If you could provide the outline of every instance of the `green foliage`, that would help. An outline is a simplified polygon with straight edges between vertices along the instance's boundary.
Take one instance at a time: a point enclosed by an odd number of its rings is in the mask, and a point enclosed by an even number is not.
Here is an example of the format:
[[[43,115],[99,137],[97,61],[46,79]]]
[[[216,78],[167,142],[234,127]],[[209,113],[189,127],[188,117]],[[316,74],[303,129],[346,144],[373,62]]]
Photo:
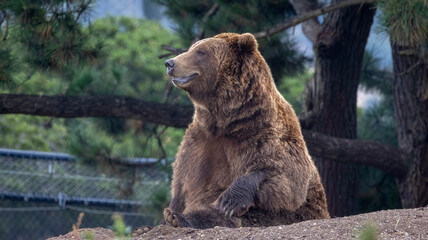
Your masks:
[[[226,1],[222,0],[198,1],[156,0],[167,8],[166,14],[177,23],[176,33],[183,39],[186,46],[190,45],[192,41],[198,37],[210,37],[223,32],[232,32],[243,33],[247,32],[254,33],[261,31],[281,22],[295,14],[293,9],[287,0],[262,0],[240,1]],[[295,43],[286,33],[282,33],[270,37],[270,38],[258,40],[260,50],[271,68],[275,80],[281,79],[284,74],[287,75],[298,73],[304,71],[304,63],[308,60],[300,53],[296,50]],[[216,3],[219,6],[217,11],[209,17],[205,16]]]
[[[382,69],[380,66],[380,58],[376,57],[372,49],[371,51],[366,51],[364,55],[360,83],[364,89],[378,92],[382,97],[380,102],[374,104],[359,112],[358,119],[358,134],[359,138],[374,140],[384,142],[397,147],[397,140],[395,119],[394,114],[392,84],[393,86],[393,74],[387,69]],[[376,128],[376,132],[372,130]]]
[[[428,34],[428,2],[425,0],[382,0],[378,1],[378,5],[382,12],[379,18],[384,30],[389,33],[392,42],[399,45],[406,46],[420,46],[418,45],[426,46]]]
[[[10,87],[5,85],[1,88],[3,92],[31,94],[41,94],[54,95],[58,94],[81,95],[118,95],[135,97],[153,101],[176,100],[180,103],[189,101],[179,90],[173,89],[167,98],[163,98],[164,92],[168,87],[170,80],[165,78],[164,60],[159,59],[162,44],[171,44],[179,41],[176,37],[155,22],[126,18],[107,18],[95,21],[92,25],[82,29],[86,34],[93,33],[86,40],[96,42],[103,42],[104,47],[102,53],[85,66],[75,65],[63,67],[61,71],[37,71],[24,64],[14,76],[20,82]],[[155,125],[139,121],[118,119],[85,119],[61,120],[53,119],[48,121],[44,118],[14,115],[6,115],[1,118],[0,127],[6,134],[0,141],[2,147],[50,151],[67,151],[85,160],[98,158],[111,159],[122,157],[170,157],[174,156],[184,131],[167,128],[161,135]],[[8,40],[8,45],[14,58],[22,61],[26,53],[22,49],[22,43],[18,42],[13,43]],[[163,144],[161,149],[155,136],[159,138]]]
[[[382,99],[380,103],[376,103],[372,106],[364,109],[358,117],[358,124],[357,131],[360,138],[367,139],[384,142],[397,147],[397,139],[396,126],[392,101],[389,96]]]
[[[65,74],[72,80],[66,92],[72,95],[119,95],[137,97],[159,102],[170,99],[178,99],[182,103],[188,101],[178,90],[173,89],[167,98],[163,97],[164,93],[169,87],[169,82],[165,75],[163,60],[158,58],[162,44],[171,44],[179,40],[155,22],[126,18],[107,18],[95,21],[91,28],[94,33],[91,37],[97,41],[104,38],[104,55],[95,60],[92,64],[82,69],[72,69]],[[67,145],[71,153],[87,161],[93,160],[104,161],[139,156],[161,158],[174,156],[184,131],[170,128],[162,130],[152,124],[134,120],[129,120],[105,118],[106,119],[74,120],[69,121],[73,129],[67,139]]]
[[[53,71],[46,69],[34,69],[33,65],[25,63],[26,51],[22,43],[8,41],[8,52],[23,65],[13,73],[13,84],[0,86],[1,91],[9,93],[39,94],[52,95],[58,94],[81,95],[116,95],[129,96],[154,101],[172,101],[182,103],[189,101],[179,90],[173,89],[165,99],[164,93],[170,83],[166,77],[163,61],[157,58],[161,53],[161,44],[171,44],[179,39],[155,22],[125,18],[108,18],[95,21],[92,25],[82,29],[83,32],[92,33],[87,41],[102,42],[104,47],[98,56],[88,64],[72,64]],[[96,166],[97,171],[118,177],[122,180],[118,186],[98,186],[110,190],[114,189],[123,199],[134,198],[153,205],[147,209],[160,216],[170,197],[168,185],[162,185],[152,200],[148,198],[152,195],[134,196],[132,174],[114,166],[115,161],[120,161],[124,158],[142,157],[169,158],[174,156],[185,130],[169,128],[135,120],[105,118],[67,119],[44,118],[25,115],[0,115],[0,132],[4,134],[0,141],[0,146],[8,148],[68,152],[78,157],[82,163]],[[161,167],[171,175],[170,161]],[[9,184],[19,184],[13,181]]]
[[[360,211],[363,212],[370,212],[385,209],[394,209],[401,208],[400,198],[395,179],[381,170],[373,167],[363,166],[360,169],[359,193]],[[393,108],[392,97],[391,95],[383,95],[381,102],[363,110],[359,110],[357,130],[359,138],[383,142],[397,147],[397,134]]]
[[[94,95],[105,94],[124,95],[134,97],[144,97],[144,100],[161,101],[163,93],[169,82],[165,75],[164,60],[158,58],[161,53],[161,45],[180,41],[168,31],[164,29],[157,23],[145,20],[140,20],[128,18],[108,18],[95,21],[91,27],[91,31],[95,33],[90,37],[96,41],[103,40],[105,56],[97,59],[90,67],[81,70],[70,72],[70,76],[73,80],[69,90],[70,94],[86,95],[87,94]],[[174,97],[178,96],[178,91],[173,92]]]
[[[146,100],[161,101],[163,94],[169,83],[169,79],[165,76],[164,60],[158,58],[161,53],[161,44],[172,44],[172,42],[179,42],[177,37],[161,27],[158,23],[142,20],[126,18],[107,18],[97,20],[90,26],[82,30],[90,36],[87,41],[92,42],[103,42],[103,48],[97,57],[88,64],[72,65],[61,68],[61,72],[53,71],[36,72],[29,76],[28,80],[13,89],[8,89],[9,92],[32,94],[57,94],[80,95],[118,95],[134,97],[141,97]],[[21,44],[17,42],[14,46],[12,54],[18,57],[24,55]],[[170,95],[169,99],[174,99],[184,95],[175,89]],[[181,103],[185,102],[187,98],[180,98]],[[25,67],[26,72],[35,72]],[[19,78],[24,78],[25,74],[19,74]]]
[[[102,130],[100,133],[98,128],[93,121],[73,121],[73,124],[69,124],[70,132],[66,139],[67,147],[70,153],[78,157],[82,160],[89,161],[87,162],[104,159],[107,156],[111,156],[111,153],[114,142],[112,142],[111,138],[106,138],[105,134]]]
[[[125,18],[108,18],[95,21],[91,27],[94,34],[90,37],[98,39],[104,39],[104,54],[83,69],[72,69],[64,74],[72,80],[66,92],[73,95],[98,95],[102,94],[132,96],[160,102],[169,83],[169,79],[165,79],[164,60],[159,59],[161,44],[170,44],[178,42],[177,38],[154,22]],[[138,156],[159,158],[174,157],[185,130],[169,128],[163,129],[152,124],[134,120],[130,120],[106,118],[96,118],[94,119],[75,119],[69,121],[70,132],[67,136],[66,141],[69,152],[78,157],[86,163],[100,165],[105,172],[112,161],[119,161],[124,158],[130,158]],[[151,210],[156,216],[162,216],[162,211],[170,197],[168,186],[160,186],[159,190],[150,201],[152,205]],[[181,97],[182,93],[174,89],[167,99],[178,99],[182,103],[188,101],[187,98]],[[132,188],[132,181],[128,181],[126,174],[121,174],[124,184],[120,187],[125,193],[127,189]],[[170,173],[170,164],[161,166]],[[143,200],[147,196],[137,196]]]
[[[113,159],[130,158],[138,156],[151,157],[159,157],[163,155],[155,138],[152,131],[153,126],[149,125],[148,126],[142,125],[143,129],[132,129],[132,122],[137,122],[139,121],[127,120],[127,129],[122,132],[111,132],[111,130],[104,128],[100,122],[107,121],[103,119],[91,119],[89,120],[73,120],[69,127],[70,129],[66,139],[67,147],[70,153],[89,163],[94,160],[103,161],[108,161]],[[168,128],[160,137],[165,151],[165,155],[170,157],[174,156],[185,130]]]
[[[7,49],[0,49],[0,86],[3,85],[9,84],[12,78],[12,74],[14,74],[16,69],[16,64],[9,50]]]
[[[80,0],[76,1],[70,0],[42,1],[22,0],[5,0],[0,2],[0,26],[3,26],[1,34],[6,41],[16,41],[25,46],[26,53],[26,60],[34,66],[40,68],[60,68],[70,64],[83,63],[96,57],[102,46],[100,42],[95,43],[88,40],[89,36],[88,32],[84,32],[82,24],[79,21],[81,17],[86,14],[92,2],[91,0]]]
[[[375,49],[370,49],[365,51],[363,58],[363,60],[360,78],[360,85],[368,90],[375,90],[380,91],[381,94],[387,96],[392,96],[393,74],[390,69],[383,68],[381,65],[381,59],[375,55],[377,55]]]
[[[168,207],[169,203],[171,199],[170,192],[171,191],[170,186],[163,185],[162,184],[152,196],[150,200],[152,208],[151,209],[155,217],[154,224],[156,225],[160,223],[160,222],[163,218],[163,209],[167,207]]]
[[[285,99],[290,103],[297,114],[301,112],[303,101],[302,96],[305,85],[313,75],[313,71],[307,70],[305,72],[292,77],[284,77],[277,85],[278,89]]]
[[[358,234],[357,237],[358,240],[375,240],[379,239],[379,235],[378,233],[377,226],[371,223],[367,223],[360,229]]]
[[[66,79],[65,82],[62,77],[56,73],[48,72],[33,72],[28,78],[28,79],[17,85],[15,87],[11,92],[22,93],[26,94],[53,95],[60,95],[64,93],[69,85]],[[21,73],[20,76],[25,76],[25,73]]]
[[[63,119],[52,119],[45,117],[38,117],[27,115],[2,115],[0,118],[0,131],[3,135],[0,139],[0,146],[8,148],[33,150],[48,151],[64,151],[64,142],[63,140],[67,133],[67,128],[65,127]]]
[[[398,190],[395,179],[384,172],[374,167],[362,166],[361,168],[360,166],[359,191],[358,193],[359,199],[360,212],[370,212],[383,210],[388,209],[397,209],[401,208],[400,196]]]

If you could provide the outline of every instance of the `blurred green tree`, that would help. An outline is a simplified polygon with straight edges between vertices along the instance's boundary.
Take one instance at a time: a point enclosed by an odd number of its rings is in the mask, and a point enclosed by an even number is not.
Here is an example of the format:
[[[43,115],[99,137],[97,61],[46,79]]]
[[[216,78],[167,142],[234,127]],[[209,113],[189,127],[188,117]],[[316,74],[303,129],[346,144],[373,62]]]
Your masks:
[[[164,75],[163,60],[158,59],[162,44],[171,44],[179,40],[157,23],[149,21],[125,18],[108,18],[98,20],[87,27],[80,28],[86,42],[96,42],[102,44],[96,58],[91,58],[90,62],[81,61],[71,62],[66,57],[61,64],[56,67],[36,68],[30,57],[32,53],[25,50],[24,43],[18,41],[20,28],[11,28],[8,32],[8,38],[4,47],[11,52],[6,57],[23,64],[12,71],[8,71],[8,84],[2,85],[1,90],[8,93],[81,96],[106,95],[125,96],[145,99],[157,102],[189,103],[186,97],[182,97],[183,93],[173,89]],[[9,115],[1,117],[0,127],[7,132],[25,134],[25,139],[17,134],[9,134],[7,138],[2,138],[2,147],[23,148],[38,150],[66,151],[88,159],[103,156],[103,159],[140,156],[165,158],[174,156],[184,130],[178,129],[161,128],[157,131],[157,124],[150,123],[137,120],[128,120],[112,118],[61,120],[53,118],[44,120],[28,116]],[[48,139],[43,135],[48,135],[47,130],[58,125],[63,127],[60,135],[52,134],[53,142],[49,143],[34,139],[39,138]],[[38,130],[44,132],[38,135],[34,132]],[[100,151],[102,146],[110,151]],[[20,80],[25,77],[25,81]]]
[[[183,93],[173,89],[165,77],[163,62],[158,56],[162,44],[170,44],[179,40],[155,22],[126,18],[107,18],[95,21],[91,26],[93,42],[103,40],[104,47],[103,49],[104,55],[94,60],[91,65],[80,68],[72,69],[67,76],[71,81],[66,91],[67,95],[104,95],[127,96],[159,102],[189,103],[186,97],[181,97]],[[173,157],[183,134],[183,130],[157,126],[157,124],[135,120],[129,120],[113,118],[101,118],[86,120],[72,120],[73,124],[68,146],[72,153],[87,159],[107,160],[121,158],[140,156],[160,158]]]
[[[84,30],[81,21],[85,18],[92,0],[72,1],[61,0],[57,1],[4,0],[0,2],[0,91],[4,93],[53,94],[62,94],[64,89],[67,85],[67,79],[60,79],[58,74],[52,74],[48,71],[59,73],[70,65],[86,64],[98,56],[102,46],[101,42],[95,42],[89,41],[90,32]],[[64,146],[62,139],[66,136],[67,131],[64,119],[42,118],[31,116],[8,115],[0,117],[0,130],[6,135],[0,140],[0,144],[4,147],[23,149],[64,151]]]
[[[159,59],[162,44],[170,44],[179,42],[178,38],[155,22],[138,19],[108,17],[97,20],[89,25],[78,28],[87,43],[99,43],[100,48],[96,56],[86,59],[57,58],[55,67],[50,63],[38,66],[33,60],[37,59],[24,43],[18,40],[22,30],[18,27],[10,27],[7,38],[2,47],[6,50],[6,59],[12,59],[18,66],[8,69],[4,77],[8,79],[0,87],[1,91],[10,94],[63,95],[72,96],[124,96],[149,100],[156,102],[188,103],[182,92],[175,90],[164,76],[163,60]],[[68,152],[78,157],[85,164],[98,165],[99,171],[116,172],[114,162],[119,163],[125,159],[135,157],[169,158],[173,157],[184,133],[184,129],[176,129],[140,120],[108,118],[63,119],[18,115],[1,115],[0,120],[0,131],[6,135],[0,141],[1,147],[36,150]],[[123,178],[124,185],[119,186],[118,194],[125,199],[133,194],[133,174],[118,173],[117,176]],[[168,186],[160,192],[150,200],[154,207],[153,212],[161,215],[162,211],[156,208],[164,205],[169,198]],[[166,172],[170,171],[170,167],[159,164]]]
[[[89,41],[90,32],[84,31],[80,20],[85,17],[93,0],[86,0],[74,1],[70,0],[42,1],[21,0],[17,1],[11,0],[5,0],[0,2],[0,26],[3,26],[0,32],[3,42],[19,42],[25,53],[22,57],[24,58],[26,63],[31,64],[34,68],[47,69],[59,69],[67,65],[75,63],[84,63],[97,57],[102,46],[101,42],[95,42]],[[14,49],[3,47],[0,62],[4,62],[9,59],[12,60],[15,55],[10,52]],[[13,66],[18,64],[18,61],[9,61],[10,63],[6,70],[14,70]],[[7,76],[5,71],[0,79],[7,81],[13,79]]]

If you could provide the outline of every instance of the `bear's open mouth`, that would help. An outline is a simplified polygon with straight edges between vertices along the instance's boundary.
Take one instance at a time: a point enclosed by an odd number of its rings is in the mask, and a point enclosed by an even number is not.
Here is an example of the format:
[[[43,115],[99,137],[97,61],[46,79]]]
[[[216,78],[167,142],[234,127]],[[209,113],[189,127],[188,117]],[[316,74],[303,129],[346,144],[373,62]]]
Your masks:
[[[177,86],[178,85],[182,85],[189,82],[195,77],[199,75],[198,73],[192,73],[191,75],[183,77],[173,77],[172,80],[173,84]]]

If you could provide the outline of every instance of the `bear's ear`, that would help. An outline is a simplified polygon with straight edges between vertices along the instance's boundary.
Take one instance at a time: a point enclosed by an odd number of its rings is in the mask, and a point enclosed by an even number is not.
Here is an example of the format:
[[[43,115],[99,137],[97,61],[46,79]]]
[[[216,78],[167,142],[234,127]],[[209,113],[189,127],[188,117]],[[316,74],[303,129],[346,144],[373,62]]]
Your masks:
[[[244,33],[244,34],[239,35],[238,43],[240,51],[243,52],[251,53],[257,50],[258,46],[257,42],[255,38],[252,34],[248,33]]]

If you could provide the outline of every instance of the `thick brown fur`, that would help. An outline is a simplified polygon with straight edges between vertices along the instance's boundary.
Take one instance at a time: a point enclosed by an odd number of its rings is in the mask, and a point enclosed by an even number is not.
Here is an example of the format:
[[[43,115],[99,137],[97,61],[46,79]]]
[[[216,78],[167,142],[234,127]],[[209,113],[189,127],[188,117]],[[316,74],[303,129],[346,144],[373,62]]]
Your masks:
[[[187,91],[196,108],[193,121],[188,128],[179,149],[173,167],[172,199],[169,208],[165,210],[164,222],[176,226],[203,228],[218,226],[236,227],[243,226],[267,226],[293,223],[305,220],[329,218],[324,190],[317,170],[307,151],[298,120],[291,106],[276,89],[270,70],[257,48],[257,42],[251,34],[241,34],[225,33],[195,43],[187,52],[167,61],[168,73],[177,87]]]

